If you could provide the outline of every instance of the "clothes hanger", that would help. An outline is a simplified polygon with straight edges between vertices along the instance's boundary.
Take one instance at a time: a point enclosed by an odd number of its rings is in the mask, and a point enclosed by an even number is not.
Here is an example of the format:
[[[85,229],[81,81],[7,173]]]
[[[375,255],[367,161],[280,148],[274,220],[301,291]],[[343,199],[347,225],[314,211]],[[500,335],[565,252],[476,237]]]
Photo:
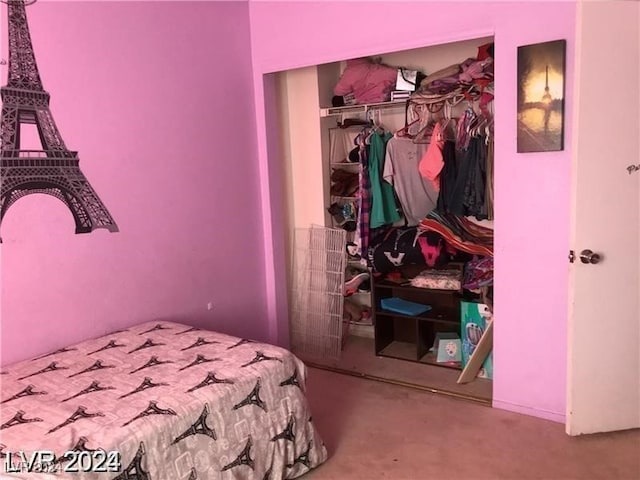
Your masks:
[[[455,106],[459,104],[463,101],[465,100],[465,95],[461,92],[455,91],[452,95],[447,101],[447,102],[451,107]]]
[[[494,113],[493,102],[492,102],[487,106],[489,107],[490,119],[489,125],[487,127],[487,133],[488,131],[487,140],[487,144],[489,141],[493,141],[494,135]]]
[[[380,110],[369,110],[366,115],[372,117],[368,120],[372,123],[369,133],[365,139],[365,143],[368,144],[370,143],[370,140],[374,133],[376,133],[380,135],[384,134],[384,128],[381,123],[381,115]],[[370,112],[373,112],[371,116]]]
[[[370,131],[371,125],[367,124],[362,127],[362,128],[359,134],[354,138],[354,144],[362,148],[368,143],[368,139],[370,135]],[[367,116],[366,120],[369,121],[369,115],[367,111]]]
[[[412,140],[414,144],[415,143],[429,143],[431,135],[435,122],[432,116],[433,114],[430,109],[427,108],[424,117],[426,117],[423,123],[424,127],[420,128]]]
[[[470,136],[477,136],[478,134],[479,129],[484,125],[485,119],[484,115],[482,113],[478,113],[471,123],[469,127],[469,132]]]
[[[377,133],[384,134],[385,132],[385,128],[383,124],[382,123],[382,111],[379,109],[374,112],[374,128],[376,129]]]
[[[473,107],[473,103],[469,100],[467,106],[459,124],[457,131],[456,142],[458,147],[465,149],[469,146],[469,142],[473,135],[473,127],[478,121],[478,115]]]
[[[440,125],[440,130],[438,134],[437,140],[442,143],[445,139],[445,130],[447,127],[449,123],[448,113],[446,101],[445,104],[443,108],[442,118],[437,121]]]
[[[446,103],[446,101],[442,100],[444,101],[440,101],[429,103],[427,105],[427,109],[428,109],[430,113],[437,113],[441,111],[444,107]]]
[[[415,138],[416,135],[411,133],[410,131],[411,127],[418,125],[419,125],[420,121],[420,118],[417,118],[409,123],[405,124],[406,125],[394,133],[396,137],[398,137],[402,138],[402,137],[411,139]]]
[[[453,107],[447,103],[444,109],[444,123],[442,127],[440,138],[441,141],[456,141],[456,136],[455,134],[456,130],[455,119],[452,118],[452,111]]]
[[[487,146],[491,140],[492,142],[493,136],[493,130],[494,120],[492,116],[488,119],[484,129],[485,139],[485,143]]]
[[[484,115],[480,115],[480,118],[476,125],[474,129],[474,136],[479,136],[483,133],[482,132],[488,121],[487,117]]]
[[[483,111],[477,112],[475,108],[476,106],[476,102],[473,102],[471,106],[473,112],[475,116],[468,125],[467,130],[470,136],[477,136],[481,130],[481,128],[485,125],[487,120],[488,120]]]
[[[411,115],[410,119],[406,120],[406,130],[409,135],[406,136],[417,142],[416,139],[427,126],[430,120],[430,113],[424,103],[412,103],[409,111]],[[413,133],[411,133],[409,129],[413,126]]]

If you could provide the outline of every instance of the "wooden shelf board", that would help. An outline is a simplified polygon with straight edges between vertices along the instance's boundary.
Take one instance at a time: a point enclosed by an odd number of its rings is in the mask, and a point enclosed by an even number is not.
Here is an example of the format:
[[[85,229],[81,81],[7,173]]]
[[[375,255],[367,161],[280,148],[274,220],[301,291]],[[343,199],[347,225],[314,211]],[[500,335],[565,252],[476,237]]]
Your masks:
[[[379,281],[374,284],[378,288],[391,288],[401,290],[411,291],[415,291],[419,292],[421,291],[439,293],[443,293],[458,294],[462,293],[458,290],[442,289],[430,289],[418,287],[415,287],[409,284],[399,284],[391,282],[385,281]]]
[[[351,200],[355,200],[359,197],[353,196],[345,196],[335,195],[331,195],[331,197],[336,198],[347,199]]]
[[[460,321],[449,320],[435,316],[433,311],[426,312],[422,314],[418,315],[406,315],[382,309],[378,307],[375,312],[375,315],[381,315],[399,318],[414,319],[425,321],[435,322],[450,325],[460,326]]]

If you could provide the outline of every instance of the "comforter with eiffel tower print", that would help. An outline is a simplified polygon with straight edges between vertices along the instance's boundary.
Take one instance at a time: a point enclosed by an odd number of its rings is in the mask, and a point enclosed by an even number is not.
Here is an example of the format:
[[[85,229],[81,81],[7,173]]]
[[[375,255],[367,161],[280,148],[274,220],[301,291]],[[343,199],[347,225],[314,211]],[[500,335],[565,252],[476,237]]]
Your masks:
[[[6,367],[1,372],[2,389],[0,427],[0,479],[147,480],[246,479],[283,479],[296,478],[321,464],[327,457],[326,449],[314,425],[305,394],[306,368],[300,360],[285,349],[171,322],[163,321],[142,324]]]

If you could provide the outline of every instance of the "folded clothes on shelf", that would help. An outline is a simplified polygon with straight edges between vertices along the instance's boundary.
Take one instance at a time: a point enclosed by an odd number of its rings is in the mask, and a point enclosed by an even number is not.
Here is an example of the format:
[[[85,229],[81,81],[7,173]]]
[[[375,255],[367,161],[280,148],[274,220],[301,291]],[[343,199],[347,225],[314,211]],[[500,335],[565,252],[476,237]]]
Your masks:
[[[462,285],[462,271],[459,269],[444,270],[428,269],[423,271],[410,280],[411,285],[415,287],[421,288],[443,290],[449,290],[456,291],[461,289]]]

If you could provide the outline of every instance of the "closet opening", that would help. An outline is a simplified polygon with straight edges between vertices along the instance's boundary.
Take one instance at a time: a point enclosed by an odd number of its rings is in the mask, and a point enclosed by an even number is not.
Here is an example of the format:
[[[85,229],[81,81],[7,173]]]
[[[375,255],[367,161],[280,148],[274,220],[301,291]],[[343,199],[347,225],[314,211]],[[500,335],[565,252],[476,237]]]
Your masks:
[[[278,160],[270,154],[269,162],[279,161],[283,187],[291,350],[311,366],[410,386],[491,405],[493,360],[491,349],[493,321],[493,98],[493,36],[401,51],[384,52],[362,59],[348,59],[275,73]],[[329,236],[342,239],[340,272],[335,271],[336,251],[308,249],[311,228],[315,236],[327,232],[321,244],[326,248]]]

